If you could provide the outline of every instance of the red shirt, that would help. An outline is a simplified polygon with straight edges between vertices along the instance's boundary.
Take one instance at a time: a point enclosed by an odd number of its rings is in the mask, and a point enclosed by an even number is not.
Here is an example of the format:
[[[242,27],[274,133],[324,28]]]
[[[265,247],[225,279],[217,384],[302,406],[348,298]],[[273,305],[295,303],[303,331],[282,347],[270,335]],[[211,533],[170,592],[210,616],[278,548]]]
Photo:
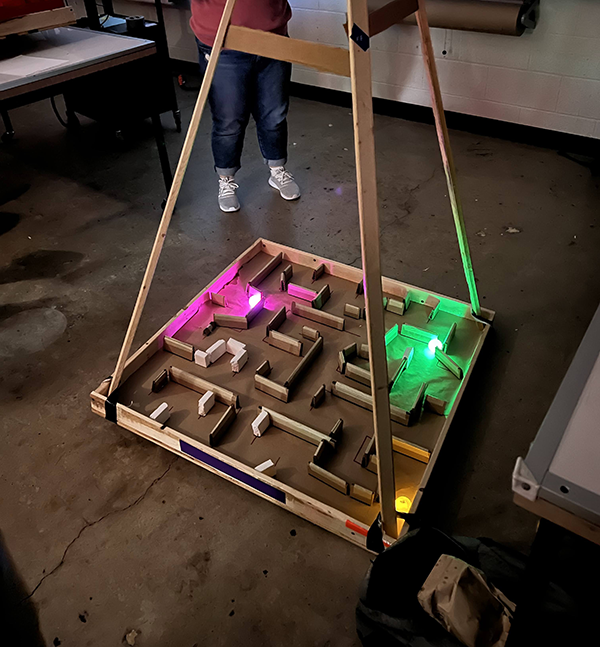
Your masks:
[[[232,16],[231,24],[275,33],[283,35],[287,34],[287,24],[291,17],[292,12],[287,0],[237,0]],[[191,15],[190,25],[196,37],[203,43],[209,46],[213,45],[217,30],[225,5],[225,0],[191,0]]]

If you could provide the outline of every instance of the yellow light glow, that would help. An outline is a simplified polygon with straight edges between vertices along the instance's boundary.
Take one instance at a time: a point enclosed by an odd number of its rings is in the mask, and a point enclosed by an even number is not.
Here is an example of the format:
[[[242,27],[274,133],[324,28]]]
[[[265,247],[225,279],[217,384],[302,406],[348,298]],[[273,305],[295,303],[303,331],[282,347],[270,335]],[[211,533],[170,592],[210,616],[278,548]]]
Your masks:
[[[401,513],[405,513],[409,512],[412,504],[411,500],[405,496],[398,496],[395,501],[395,507],[397,512]]]

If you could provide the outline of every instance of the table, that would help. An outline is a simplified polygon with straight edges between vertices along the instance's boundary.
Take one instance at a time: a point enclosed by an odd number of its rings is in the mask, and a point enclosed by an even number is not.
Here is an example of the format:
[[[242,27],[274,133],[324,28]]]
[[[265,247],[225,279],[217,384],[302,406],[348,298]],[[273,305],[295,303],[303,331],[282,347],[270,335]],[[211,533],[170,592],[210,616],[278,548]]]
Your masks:
[[[5,141],[13,136],[8,110],[64,93],[69,120],[77,122],[75,113],[84,114],[100,121],[104,121],[115,127],[124,119],[151,117],[164,181],[168,193],[172,180],[172,176],[159,113],[172,109],[169,104],[165,104],[160,79],[155,79],[156,45],[152,41],[70,27],[63,27],[0,41],[0,109],[6,128]]]

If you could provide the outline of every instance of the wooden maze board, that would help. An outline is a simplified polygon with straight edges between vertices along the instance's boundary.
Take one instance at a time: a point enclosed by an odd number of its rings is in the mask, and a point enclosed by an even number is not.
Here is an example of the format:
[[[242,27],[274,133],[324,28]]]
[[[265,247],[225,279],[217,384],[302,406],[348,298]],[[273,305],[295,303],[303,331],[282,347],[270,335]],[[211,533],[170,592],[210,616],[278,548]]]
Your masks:
[[[366,320],[343,316],[345,303],[364,308],[364,296],[356,293],[363,271],[259,239],[130,359],[116,394],[116,423],[364,547],[366,531],[380,512],[376,496],[373,504],[364,503],[313,477],[308,470],[317,446],[272,425],[259,437],[254,436],[251,425],[263,406],[327,435],[341,417],[344,426],[332,452],[320,464],[324,469],[348,483],[377,492],[377,474],[361,465],[361,458],[374,432],[372,412],[331,394],[333,382],[343,383],[369,395],[370,388],[339,373],[338,352],[351,344],[366,344]],[[431,458],[417,460],[394,450],[396,497],[407,497],[415,510],[489,327],[471,316],[469,305],[383,278],[384,295],[393,299],[411,298],[404,316],[385,310],[386,332],[397,324],[400,332],[387,346],[388,372],[393,375],[408,347],[415,348],[411,364],[396,381],[389,396],[391,404],[407,411],[412,407],[423,382],[427,383],[426,394],[447,403],[442,416],[420,402],[411,426],[392,422],[393,435],[427,450]],[[302,342],[304,357],[315,342],[302,337],[303,325],[319,331],[324,346],[284,402],[255,388],[255,370],[267,359],[272,369],[267,378],[282,385],[302,358],[265,342],[267,324],[284,305],[287,316],[277,331]],[[240,396],[237,414],[214,448],[209,445],[209,434],[229,406],[218,401],[205,417],[198,417],[199,393],[171,380],[158,392],[152,392],[153,379],[174,366]],[[217,341],[232,338],[246,345],[249,360],[239,373],[232,373],[228,352],[206,368],[162,348],[165,336],[193,345],[194,350],[206,350]],[[332,294],[320,311],[344,318],[344,331],[292,314],[292,301],[311,308],[311,304],[279,290],[281,272],[291,264],[293,271],[292,283],[317,292],[327,284]],[[280,251],[283,261],[256,286],[265,302],[246,330],[219,326],[208,336],[203,332],[216,315],[244,315],[250,310],[247,282]],[[438,362],[428,344],[402,335],[402,325],[415,326],[444,339],[454,323],[457,329],[446,351],[464,372],[461,380]],[[92,395],[92,410],[106,416],[107,379]],[[148,417],[164,401],[172,408],[165,427]],[[277,465],[274,479],[253,469],[270,458]],[[429,322],[430,309],[423,304],[429,296],[440,298],[440,308]],[[323,383],[327,391],[322,405],[311,409],[311,400]],[[348,362],[368,370],[368,360],[356,356]],[[326,271],[313,282],[313,270],[323,263]],[[216,305],[224,297],[227,306]]]

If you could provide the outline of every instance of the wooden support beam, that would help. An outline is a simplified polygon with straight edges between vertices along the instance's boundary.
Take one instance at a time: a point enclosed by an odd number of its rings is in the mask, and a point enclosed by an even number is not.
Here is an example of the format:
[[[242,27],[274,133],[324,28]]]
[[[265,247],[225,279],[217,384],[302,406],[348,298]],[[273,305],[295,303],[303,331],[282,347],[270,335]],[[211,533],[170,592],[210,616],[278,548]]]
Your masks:
[[[163,349],[168,352],[176,355],[190,361],[194,361],[194,348],[191,344],[169,337],[164,337],[163,342]]]
[[[254,384],[255,388],[284,402],[288,402],[289,398],[289,389],[258,373],[254,377]]]
[[[345,330],[345,320],[341,317],[306,306],[292,302],[292,313],[300,317],[305,318],[338,330]]]
[[[119,386],[126,363],[161,253],[166,235],[189,161],[199,125],[216,69],[219,57],[236,0],[226,0],[224,8],[215,37],[213,47],[201,85],[172,183],[142,282],[128,327],[111,381],[108,392],[108,396]]]
[[[289,295],[295,298],[298,298],[312,303],[313,301],[318,295],[317,291],[292,283],[288,283],[288,288],[287,290]]]
[[[402,21],[403,19],[412,14],[418,9],[418,4],[417,0],[392,0],[392,1],[374,10],[369,13],[369,35],[372,37],[384,31],[390,27]]]
[[[321,336],[319,331],[315,329],[305,326],[302,327],[302,331],[301,333],[304,338],[312,341],[316,341],[318,337],[320,337]]]
[[[208,391],[214,392],[216,399],[224,404],[239,408],[239,396],[231,391],[210,382],[198,376],[173,366],[169,367],[169,376],[171,381],[202,394]]]
[[[257,289],[261,282],[282,262],[283,256],[282,252],[279,252],[276,256],[272,257],[259,271],[255,273],[247,283],[247,287],[253,287]],[[231,31],[232,27],[229,28]]]
[[[262,406],[258,408],[268,413],[271,419],[271,424],[276,427],[299,438],[316,446],[323,440],[330,443],[335,443],[332,439],[326,435],[289,417]]]
[[[435,358],[456,377],[460,380],[463,376],[463,371],[461,367],[445,353],[439,348],[435,348]]]
[[[331,293],[329,284],[325,284],[318,293],[311,303],[312,307],[316,309],[321,310],[324,305],[330,297]]]
[[[236,417],[236,411],[233,406],[229,406],[228,408],[212,430],[209,435],[209,445],[213,447],[217,446],[221,439]]]
[[[283,323],[286,319],[286,307],[282,306],[275,314],[272,318],[268,323],[266,327],[266,336],[268,336],[271,330],[278,330]]]
[[[332,382],[332,394],[356,405],[371,411],[373,410],[373,401],[372,396],[340,382]],[[409,412],[406,411],[394,405],[390,405],[391,420],[399,423],[405,426],[409,426]]]
[[[78,21],[73,8],[67,6],[44,11],[39,11],[7,20],[0,23],[0,39],[10,36],[14,36],[31,32],[47,30],[73,24]]]
[[[317,356],[322,351],[323,345],[323,338],[320,336],[307,352],[300,362],[295,368],[285,382],[283,385],[291,390]]]
[[[349,77],[350,73],[347,50],[340,48],[287,37],[268,32],[231,25],[228,31],[225,43],[225,48],[278,60],[302,65],[335,75]]]
[[[367,505],[373,505],[375,497],[375,493],[371,490],[370,490],[358,484],[354,483],[350,485],[350,489],[349,491],[350,497],[358,501]]]
[[[428,78],[434,116],[442,160],[447,182],[449,196],[465,275],[469,291],[473,314],[481,316],[481,311],[463,215],[462,204],[458,193],[456,172],[444,111],[442,97],[428,21],[425,0],[418,0],[417,21],[421,39],[421,49]]]
[[[325,384],[322,384],[313,396],[311,400],[311,408],[317,408],[324,402],[326,395],[326,388]]]
[[[335,475],[312,462],[308,462],[308,474],[346,495],[348,494],[349,484],[343,479]]]
[[[267,343],[272,346],[278,348],[296,356],[301,356],[303,346],[302,342],[294,338],[279,332],[275,330],[271,330],[266,340]]]

